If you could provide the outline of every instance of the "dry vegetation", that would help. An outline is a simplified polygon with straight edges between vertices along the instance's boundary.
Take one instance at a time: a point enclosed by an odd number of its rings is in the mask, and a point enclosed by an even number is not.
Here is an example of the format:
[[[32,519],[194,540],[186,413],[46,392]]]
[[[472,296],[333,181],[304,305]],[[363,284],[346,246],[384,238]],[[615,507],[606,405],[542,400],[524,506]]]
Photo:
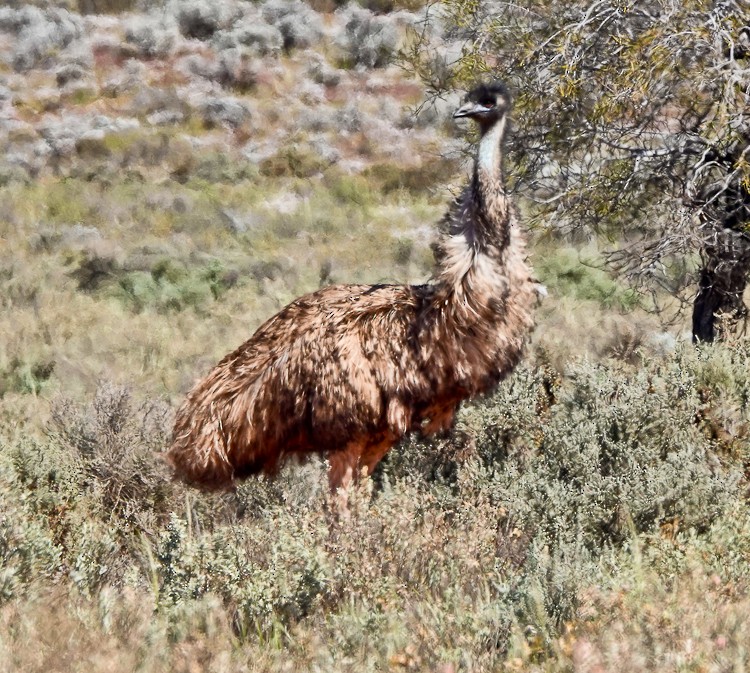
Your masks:
[[[697,351],[643,310],[638,298],[598,267],[596,248],[553,239],[534,244],[535,267],[549,289],[527,364],[491,398],[465,407],[450,438],[407,441],[354,496],[352,522],[340,526],[329,517],[323,465],[290,466],[277,481],[252,480],[232,494],[206,496],[170,481],[160,460],[174,407],[196,377],[294,296],[333,281],[422,281],[430,275],[432,225],[443,212],[450,182],[461,180],[461,146],[446,103],[412,114],[423,92],[390,61],[422,11],[421,2],[304,3],[294,0],[158,3],[82,1],[0,8],[0,466],[0,668],[9,671],[298,671],[681,670],[747,670],[750,521],[746,504],[750,425],[750,345],[747,340]]]

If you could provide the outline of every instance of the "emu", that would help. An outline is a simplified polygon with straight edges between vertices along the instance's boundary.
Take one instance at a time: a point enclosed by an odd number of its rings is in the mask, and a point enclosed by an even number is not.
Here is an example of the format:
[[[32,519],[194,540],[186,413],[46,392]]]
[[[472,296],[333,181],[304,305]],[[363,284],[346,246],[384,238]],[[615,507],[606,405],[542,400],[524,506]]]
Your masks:
[[[191,484],[206,488],[221,488],[256,473],[274,474],[287,457],[320,453],[329,459],[329,488],[346,502],[347,488],[362,475],[370,475],[380,460],[409,430],[428,434],[450,429],[460,402],[491,390],[517,365],[533,323],[532,312],[538,287],[525,260],[524,239],[504,184],[502,146],[512,99],[505,85],[497,82],[473,88],[453,117],[473,119],[479,126],[480,138],[472,179],[446,214],[436,252],[436,269],[428,285],[336,285],[300,297],[263,324],[248,341],[227,356],[191,390],[176,416],[168,459],[178,475]]]

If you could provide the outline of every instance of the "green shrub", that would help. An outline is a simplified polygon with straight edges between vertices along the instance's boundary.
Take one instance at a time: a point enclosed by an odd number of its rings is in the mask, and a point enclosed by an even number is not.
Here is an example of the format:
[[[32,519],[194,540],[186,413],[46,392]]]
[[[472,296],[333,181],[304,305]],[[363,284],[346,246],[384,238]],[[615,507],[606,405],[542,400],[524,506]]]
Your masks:
[[[199,537],[191,537],[183,520],[173,517],[155,544],[154,558],[158,561],[159,602],[166,610],[185,601],[212,594],[219,595],[232,608],[234,626],[241,637],[269,637],[280,624],[286,627],[309,614],[327,584],[325,555],[321,551],[326,528],[311,529],[306,521],[300,521],[296,527],[290,518],[278,515],[269,521],[260,521],[252,528],[242,526],[222,527]],[[279,535],[271,535],[273,529]]]
[[[331,170],[326,176],[326,185],[331,196],[343,204],[353,204],[362,207],[366,207],[372,205],[376,199],[376,194],[372,191],[371,183],[366,177],[358,175],[343,175]]]
[[[551,250],[535,255],[534,262],[535,271],[540,279],[547,287],[551,294],[559,296],[567,296],[582,300],[589,300],[597,302],[603,307],[624,310],[631,310],[639,304],[639,297],[634,291],[621,286],[609,275],[595,259],[585,260],[579,252],[569,248]]]
[[[150,309],[163,313],[186,310],[190,308],[199,309],[208,301],[218,299],[239,280],[237,273],[226,269],[217,261],[196,269],[189,269],[180,263],[168,258],[163,258],[155,262],[150,272],[138,270],[123,271],[117,275],[116,282],[107,285],[107,293],[121,301],[133,311],[137,313]]]
[[[701,531],[716,519],[736,494],[740,475],[736,470],[717,470],[713,456],[716,445],[708,438],[699,413],[703,405],[696,371],[701,364],[689,350],[667,362],[636,370],[583,363],[572,368],[561,381],[544,368],[534,371],[522,367],[497,395],[466,410],[461,425],[475,449],[477,458],[465,466],[479,490],[483,488],[494,504],[531,529],[543,532],[548,541],[577,539],[593,550],[624,540],[633,532],[650,531],[663,522],[679,519],[682,525]]]
[[[16,596],[25,594],[31,586],[43,579],[52,580],[56,577],[62,566],[61,550],[52,538],[48,527],[44,525],[43,521],[26,518],[18,515],[13,508],[6,508],[0,520],[0,605]]]
[[[247,180],[256,179],[259,172],[258,168],[252,163],[246,160],[223,153],[202,153],[196,161],[195,166],[191,166],[185,177],[209,183],[236,184]]]
[[[716,448],[701,419],[702,401],[698,375],[706,366],[688,348],[669,361],[638,369],[579,363],[562,377],[544,367],[533,370],[523,366],[495,395],[463,410],[455,436],[425,443],[411,439],[403,452],[391,452],[381,468],[380,481],[400,480],[433,485],[428,490],[463,516],[476,516],[476,503],[485,503],[497,533],[496,552],[506,570],[511,614],[552,638],[561,624],[574,616],[581,588],[592,580],[603,551],[626,542],[639,534],[652,534],[667,525],[697,532],[707,531],[737,500],[742,477],[738,464],[721,469],[714,453]],[[737,359],[747,365],[747,349]]]
[[[54,372],[55,364],[54,359],[41,357],[37,359],[26,360],[14,355],[4,367],[0,367],[0,398],[10,392],[36,395],[40,394]]]

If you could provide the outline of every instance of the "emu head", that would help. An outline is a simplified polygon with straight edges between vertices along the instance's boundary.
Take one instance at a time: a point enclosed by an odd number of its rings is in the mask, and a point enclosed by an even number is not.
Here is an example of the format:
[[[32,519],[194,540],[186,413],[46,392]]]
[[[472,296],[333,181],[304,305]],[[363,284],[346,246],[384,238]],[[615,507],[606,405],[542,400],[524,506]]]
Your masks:
[[[483,134],[509,111],[512,105],[512,98],[506,86],[500,82],[491,82],[493,83],[479,85],[473,89],[466,95],[463,105],[453,114],[453,118],[467,117],[471,118],[478,123]]]

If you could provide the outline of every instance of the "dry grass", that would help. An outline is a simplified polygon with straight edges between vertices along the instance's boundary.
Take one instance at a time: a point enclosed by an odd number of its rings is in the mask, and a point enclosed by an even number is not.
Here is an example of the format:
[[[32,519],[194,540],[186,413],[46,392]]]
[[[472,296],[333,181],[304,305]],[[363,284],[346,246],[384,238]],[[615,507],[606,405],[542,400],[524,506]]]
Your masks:
[[[746,621],[750,524],[746,511],[746,476],[750,467],[750,349],[746,341],[695,351],[680,344],[679,329],[666,330],[619,281],[597,268],[598,249],[555,240],[531,248],[540,278],[549,287],[526,365],[492,397],[465,407],[454,434],[427,442],[410,437],[352,498],[352,520],[343,526],[330,517],[323,464],[291,465],[276,481],[252,480],[233,493],[207,497],[168,480],[160,460],[173,409],[194,380],[292,298],[331,282],[422,282],[430,276],[433,227],[448,200],[446,185],[460,181],[457,161],[438,157],[452,142],[444,108],[434,112],[431,124],[405,116],[422,93],[388,62],[409,17],[383,14],[393,8],[419,9],[421,0],[361,2],[373,14],[318,0],[308,30],[293,26],[294,2],[198,2],[120,17],[130,2],[79,2],[80,11],[114,13],[83,18],[43,8],[0,9],[2,120],[9,120],[0,163],[0,534],[0,659],[3,671],[430,671],[737,671],[748,669]]]
[[[204,496],[166,480],[157,455],[167,426],[162,405],[136,403],[126,389],[104,384],[90,403],[58,402],[46,439],[37,441],[5,431],[7,449],[0,460],[0,533],[2,618],[8,626],[0,642],[12,670],[249,670],[380,670],[387,666],[415,670],[549,670],[571,666],[577,670],[631,670],[645,662],[654,670],[682,670],[681,666],[745,660],[742,615],[746,605],[750,524],[745,508],[743,475],[747,461],[748,343],[731,348],[684,353],[641,367],[579,364],[562,374],[549,367],[522,370],[492,398],[464,410],[455,435],[429,443],[412,440],[390,455],[374,478],[353,495],[351,520],[342,525],[329,516],[323,465],[315,463],[285,470],[277,481],[252,480],[232,494]]]

